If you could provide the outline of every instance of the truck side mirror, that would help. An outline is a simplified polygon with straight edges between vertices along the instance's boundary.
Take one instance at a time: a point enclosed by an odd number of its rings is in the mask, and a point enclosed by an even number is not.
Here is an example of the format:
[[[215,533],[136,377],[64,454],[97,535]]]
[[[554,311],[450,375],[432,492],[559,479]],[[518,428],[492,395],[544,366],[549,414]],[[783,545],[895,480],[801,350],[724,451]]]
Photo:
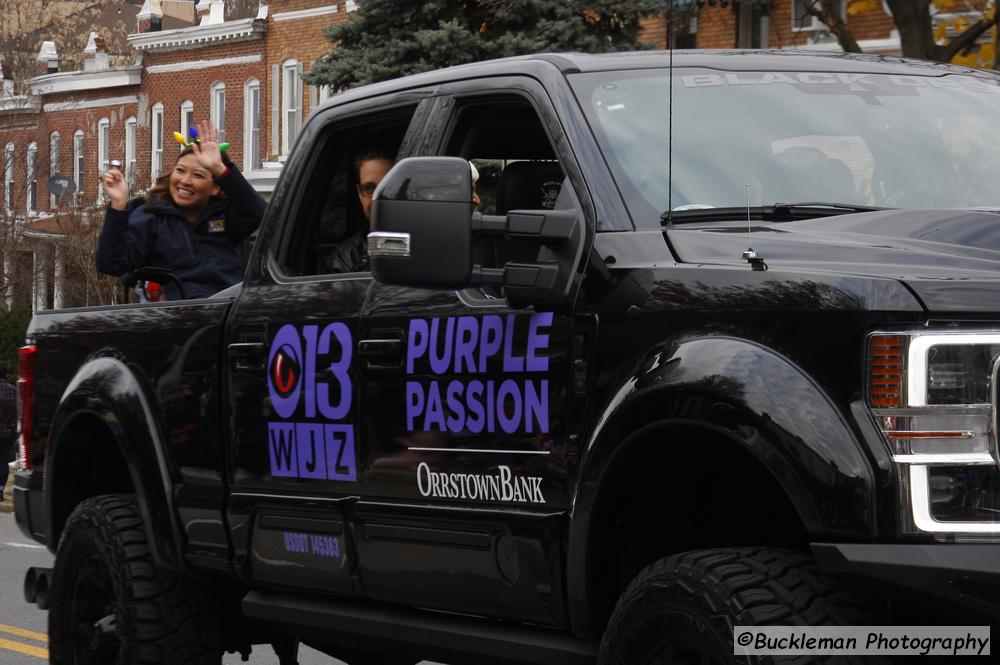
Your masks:
[[[449,157],[415,157],[401,160],[386,174],[373,195],[372,215],[367,244],[372,274],[379,282],[434,288],[462,288],[469,285],[472,271],[471,232],[472,205],[471,198],[472,185],[469,164],[465,159]]]
[[[485,215],[474,213],[471,201],[472,184],[469,163],[463,159],[450,157],[420,157],[401,160],[386,175],[374,193],[371,222],[367,245],[372,273],[379,282],[419,287],[456,289],[487,284],[502,286],[512,305],[542,304],[556,308],[570,301],[584,244],[585,228],[583,217],[577,208],[553,210],[509,210],[506,215]],[[472,265],[472,236],[473,232],[492,236],[500,241],[520,242],[535,248],[535,254],[527,260],[505,261],[500,265]]]

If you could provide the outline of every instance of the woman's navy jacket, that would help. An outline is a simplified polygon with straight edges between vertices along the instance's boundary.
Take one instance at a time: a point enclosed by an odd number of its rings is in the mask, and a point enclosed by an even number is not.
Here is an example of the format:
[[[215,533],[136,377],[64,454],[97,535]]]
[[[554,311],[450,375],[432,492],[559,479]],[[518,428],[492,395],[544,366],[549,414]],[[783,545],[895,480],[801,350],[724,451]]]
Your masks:
[[[200,214],[193,228],[166,195],[155,195],[143,204],[127,211],[107,209],[96,252],[96,266],[99,272],[122,277],[144,265],[170,269],[183,284],[187,299],[207,297],[242,280],[242,268],[239,249],[241,242],[258,229],[266,204],[235,167],[230,164],[228,173],[215,181],[227,197],[210,200]],[[168,300],[180,300],[180,293],[174,283],[163,284]]]

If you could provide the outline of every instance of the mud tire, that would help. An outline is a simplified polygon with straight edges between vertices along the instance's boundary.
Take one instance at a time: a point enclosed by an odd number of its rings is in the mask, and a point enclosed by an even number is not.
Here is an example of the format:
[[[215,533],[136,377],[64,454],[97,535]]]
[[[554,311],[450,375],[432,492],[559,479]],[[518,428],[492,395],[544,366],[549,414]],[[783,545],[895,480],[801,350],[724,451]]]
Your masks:
[[[733,627],[765,625],[872,625],[873,621],[861,599],[824,578],[811,558],[794,551],[760,548],[735,548],[691,551],[662,559],[639,573],[616,604],[600,646],[598,665],[657,665],[661,663],[703,665],[728,665],[737,663],[788,664],[825,663],[843,665],[875,662],[858,656],[737,657],[733,656]]]
[[[106,495],[84,500],[70,515],[60,541],[53,574],[49,614],[50,662],[59,665],[82,665],[94,663],[122,665],[219,665],[222,656],[219,616],[208,588],[158,570],[153,563],[136,498],[128,495]]]

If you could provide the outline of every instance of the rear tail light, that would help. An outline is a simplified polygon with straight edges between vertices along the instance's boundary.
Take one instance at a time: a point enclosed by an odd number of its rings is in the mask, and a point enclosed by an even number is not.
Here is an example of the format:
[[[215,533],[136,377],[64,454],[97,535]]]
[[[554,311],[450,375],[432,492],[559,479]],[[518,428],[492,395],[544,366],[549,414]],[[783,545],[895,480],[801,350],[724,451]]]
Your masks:
[[[32,345],[25,345],[18,350],[18,404],[20,424],[20,440],[19,444],[22,469],[31,469],[31,462],[30,441],[35,380],[35,361],[36,347]]]

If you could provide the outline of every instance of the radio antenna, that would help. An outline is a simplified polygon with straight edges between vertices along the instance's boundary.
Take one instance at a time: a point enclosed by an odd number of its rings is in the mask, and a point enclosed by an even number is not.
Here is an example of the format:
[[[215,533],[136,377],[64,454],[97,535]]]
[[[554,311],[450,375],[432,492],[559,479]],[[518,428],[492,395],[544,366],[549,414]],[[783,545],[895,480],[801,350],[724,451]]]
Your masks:
[[[673,62],[674,40],[673,24],[675,0],[669,0],[668,9],[667,31],[668,41],[668,202],[666,214],[667,226],[672,225],[672,138]]]
[[[748,248],[742,254],[742,258],[749,263],[753,271],[763,271],[767,270],[767,266],[763,258],[759,257],[752,247],[751,203],[750,184],[745,182],[746,197]]]

